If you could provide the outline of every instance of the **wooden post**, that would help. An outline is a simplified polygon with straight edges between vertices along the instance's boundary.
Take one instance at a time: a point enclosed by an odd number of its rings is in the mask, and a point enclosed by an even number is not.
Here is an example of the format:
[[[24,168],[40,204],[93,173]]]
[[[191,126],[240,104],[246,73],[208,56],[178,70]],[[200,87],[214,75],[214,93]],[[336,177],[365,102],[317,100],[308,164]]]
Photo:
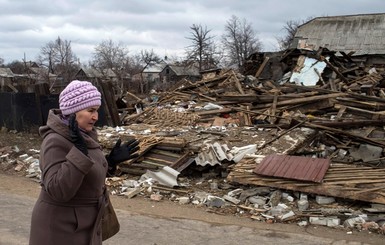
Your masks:
[[[274,97],[273,102],[270,109],[270,116],[269,118],[270,124],[274,124],[276,121],[277,120],[276,115],[276,110],[278,99],[278,91],[275,91],[274,93]]]
[[[40,126],[45,124],[43,117],[43,115],[41,106],[41,96],[49,94],[49,90],[48,85],[47,83],[43,83],[41,84],[35,84],[34,89],[35,99],[37,111],[38,117],[38,121]]]
[[[111,126],[115,127],[121,125],[117,107],[116,105],[115,98],[113,91],[113,86],[111,82],[107,81],[108,82],[98,82],[101,86],[102,90],[102,94],[105,105],[108,123]]]
[[[259,68],[258,69],[255,76],[256,78],[260,78],[259,77],[264,69],[269,59],[269,57],[265,57],[265,58],[263,62]]]

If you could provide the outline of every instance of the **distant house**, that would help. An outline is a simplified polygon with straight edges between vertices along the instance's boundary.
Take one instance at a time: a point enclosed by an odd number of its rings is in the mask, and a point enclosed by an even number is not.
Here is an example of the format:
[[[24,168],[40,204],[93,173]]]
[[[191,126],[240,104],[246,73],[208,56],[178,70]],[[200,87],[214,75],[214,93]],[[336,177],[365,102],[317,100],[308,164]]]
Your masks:
[[[33,92],[34,88],[30,85],[43,84],[47,84],[48,90],[52,93],[58,93],[61,89],[65,87],[66,84],[63,83],[63,79],[57,75],[52,73],[45,67],[39,67],[35,62],[31,62],[29,66],[27,63],[27,69],[25,73],[17,77],[17,85],[22,87],[24,92]]]
[[[28,68],[28,75],[29,73],[31,77],[36,80],[37,83],[41,83],[49,81],[52,83],[52,81],[55,81],[57,77],[57,75],[50,73],[48,69],[43,67],[37,67],[33,66]]]
[[[113,81],[117,79],[117,75],[115,73],[112,69],[107,69],[103,71],[97,70],[99,69],[89,68],[82,68],[76,73],[75,78],[75,79],[85,81],[96,82],[100,80],[108,80]]]
[[[143,79],[151,83],[155,83],[160,81],[160,74],[164,68],[168,64],[164,61],[162,61],[158,63],[153,63],[149,64],[143,69],[142,74]]]
[[[151,90],[152,89],[159,89],[160,79],[160,74],[161,72],[167,64],[164,60],[161,61],[157,63],[151,63],[145,66],[141,72],[137,74],[134,75],[132,80],[141,86],[142,86],[142,90],[147,91]]]
[[[92,68],[81,68],[76,74],[74,78],[74,79],[84,81],[88,81],[94,84],[94,85],[98,85],[99,82],[110,81],[113,85],[115,94],[120,94],[126,90],[128,89],[130,81],[131,81],[131,76],[128,74],[122,74],[124,73],[118,74],[116,73],[111,69],[100,70]]]
[[[307,48],[316,50],[320,47],[323,47],[333,51],[339,51],[356,56],[367,56],[365,55],[385,57],[385,13],[379,13],[377,14],[365,14],[338,16],[322,17],[318,17],[311,20],[298,27],[292,44],[292,48]],[[373,62],[376,62],[376,58],[372,58]]]
[[[28,67],[39,67],[39,66],[36,62],[32,61],[28,61],[24,63],[26,64],[25,65]]]
[[[8,74],[12,72],[12,79],[8,79],[14,87],[13,91],[17,90],[19,92],[34,92],[35,85],[44,84],[48,84],[48,88],[52,89],[58,81],[58,76],[49,72],[47,68],[43,67],[39,67],[39,65],[35,62],[29,61],[27,62],[19,62],[13,65],[12,66],[9,71]]]
[[[0,86],[1,90],[0,91],[7,91],[10,89],[14,90],[12,85],[12,81],[15,76],[15,75],[10,68],[0,68]]]
[[[182,79],[186,79],[192,82],[193,82],[197,81],[201,79],[201,75],[198,68],[196,67],[191,67],[176,65],[166,65],[162,71],[161,70],[160,76],[162,84],[167,85],[173,85],[182,80]]]

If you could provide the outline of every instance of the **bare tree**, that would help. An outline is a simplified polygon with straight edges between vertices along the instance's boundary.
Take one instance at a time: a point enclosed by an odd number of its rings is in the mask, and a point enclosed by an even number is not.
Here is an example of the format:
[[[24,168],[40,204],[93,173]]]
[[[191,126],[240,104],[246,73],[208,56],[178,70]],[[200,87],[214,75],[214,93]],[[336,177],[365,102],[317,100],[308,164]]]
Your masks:
[[[0,67],[4,66],[4,59],[0,57]]]
[[[161,60],[161,58],[152,50],[141,50],[140,54],[141,60],[145,65],[156,62],[160,62]]]
[[[67,83],[71,81],[79,68],[78,60],[76,56],[73,52],[71,46],[71,41],[63,40],[59,37],[54,41],[49,41],[46,45],[42,47],[39,55],[38,60],[40,64],[48,68],[48,73],[52,73],[58,76],[63,78],[64,82]]]
[[[28,72],[26,68],[25,62],[17,61],[19,60],[15,60],[11,62],[12,63],[7,64],[7,67],[11,69],[13,73],[20,74],[24,74]]]
[[[299,26],[312,19],[314,18],[312,17],[307,17],[306,20],[290,20],[286,22],[284,27],[283,28],[286,33],[285,36],[277,38],[277,42],[278,40],[280,50],[284,50],[289,48],[291,45],[294,39],[294,38]]]
[[[190,34],[192,35],[186,38],[191,40],[192,44],[186,48],[187,59],[191,61],[198,62],[199,70],[203,70],[212,68],[216,67],[219,62],[216,58],[216,47],[213,41],[214,36],[210,36],[209,34],[211,30],[208,30],[207,27],[202,27],[201,25],[194,24],[190,27],[191,31]]]
[[[107,69],[119,70],[119,69],[123,68],[128,59],[128,49],[121,43],[115,44],[111,39],[102,41],[97,47],[96,45],[91,62],[91,65],[95,68],[102,70]]]
[[[140,60],[144,65],[142,69],[142,71],[148,67],[149,65],[160,62],[161,60],[161,58],[152,50],[141,50],[140,56]],[[140,90],[140,91],[142,94],[148,91],[149,90],[148,81],[143,77],[143,73],[141,73]]]
[[[301,22],[297,21],[290,20],[289,22],[288,20],[283,28],[285,30],[286,34],[284,37],[277,38],[277,40],[279,44],[280,50],[284,50],[289,48],[294,38],[296,32],[300,23]]]
[[[125,87],[126,82],[127,84],[127,77],[130,64],[130,59],[128,55],[128,48],[121,43],[115,43],[110,39],[108,40],[103,40],[100,44],[96,46],[90,64],[91,66],[99,71],[104,75],[107,75],[108,70],[112,70],[117,76],[117,81],[115,81],[116,89],[120,90],[121,95]]]
[[[239,69],[242,69],[244,63],[248,56],[260,50],[262,46],[260,41],[256,35],[256,31],[253,29],[252,24],[245,19],[240,20],[239,18],[234,15],[227,21],[227,23],[225,26],[225,32],[222,36],[222,43],[228,58],[229,65],[237,65]]]

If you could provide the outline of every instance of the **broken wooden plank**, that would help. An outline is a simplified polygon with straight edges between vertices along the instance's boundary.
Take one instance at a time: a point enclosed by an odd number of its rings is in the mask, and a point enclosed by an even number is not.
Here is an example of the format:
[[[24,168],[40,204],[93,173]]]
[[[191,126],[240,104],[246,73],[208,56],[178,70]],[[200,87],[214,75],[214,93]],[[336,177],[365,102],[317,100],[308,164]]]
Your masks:
[[[111,82],[100,82],[99,85],[101,86],[103,99],[105,106],[106,110],[107,118],[109,125],[114,127],[122,125],[119,116],[115,99],[113,92],[111,89],[113,86]]]
[[[337,69],[339,68],[337,68],[326,59],[325,57],[321,56],[321,61],[324,61],[328,66],[329,67],[340,77],[343,81],[348,82],[348,79]]]
[[[331,132],[337,133],[341,135],[344,135],[348,137],[353,138],[357,140],[371,144],[382,147],[385,147],[385,143],[383,142],[378,141],[365,137],[364,137],[350,133],[345,130],[336,129],[331,127],[328,127],[311,123],[307,122],[304,125],[308,127],[313,128],[327,130]]]
[[[340,104],[352,107],[357,107],[361,109],[365,109],[375,111],[381,111],[385,110],[385,103],[380,102],[376,101],[370,101],[364,100],[366,101],[356,100],[352,98],[344,97],[345,98],[340,97],[336,99],[339,103]]]
[[[342,106],[346,109],[344,110],[347,111],[358,116],[365,117],[369,119],[376,120],[384,120],[385,118],[385,113],[383,112],[375,112],[358,108],[356,108],[348,106]],[[334,106],[336,109],[340,109],[341,107],[341,105],[337,104]]]
[[[333,99],[327,98],[326,99],[322,99],[318,101],[314,101],[310,103],[295,105],[294,104],[291,108],[290,106],[290,110],[294,110],[299,111],[304,114],[313,113],[318,112],[318,111],[330,108],[333,108],[335,102]]]
[[[277,121],[277,117],[275,117],[277,109],[278,95],[279,91],[275,90],[277,91],[274,91],[274,99],[271,107],[270,110],[269,122],[272,124],[273,124]]]
[[[310,122],[314,124],[331,128],[358,128],[368,126],[383,126],[385,121],[381,120],[360,120],[354,119],[356,120],[336,121],[330,121],[326,120],[322,121],[317,119],[312,121],[310,117]]]
[[[289,129],[282,132],[281,133],[270,140],[261,145],[257,148],[258,150],[263,148],[267,145],[273,142],[281,137],[286,134],[298,127],[305,123],[306,122],[301,122],[297,124]]]
[[[334,93],[330,94],[320,95],[306,97],[304,98],[299,98],[282,101],[277,102],[277,106],[290,105],[304,103],[308,103],[321,100],[323,99],[341,97],[339,96],[344,96],[347,94],[343,93]],[[253,109],[259,109],[269,107],[273,106],[272,105],[272,103],[269,103],[265,104],[261,104],[254,106],[253,105]]]
[[[255,75],[256,78],[260,78],[259,77],[263,71],[266,65],[270,58],[269,57],[265,57],[264,60],[258,69]]]
[[[199,111],[195,112],[198,116],[211,115],[226,113],[234,112],[232,108],[223,108],[225,109],[211,110],[203,111]]]

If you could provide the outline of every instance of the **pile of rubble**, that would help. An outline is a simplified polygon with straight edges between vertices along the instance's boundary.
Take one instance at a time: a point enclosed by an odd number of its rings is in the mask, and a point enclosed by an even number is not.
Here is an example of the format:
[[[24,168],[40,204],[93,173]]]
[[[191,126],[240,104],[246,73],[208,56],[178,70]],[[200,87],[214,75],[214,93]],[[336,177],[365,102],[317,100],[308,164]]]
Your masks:
[[[362,220],[383,232],[385,204],[384,179],[384,112],[384,66],[365,65],[365,59],[357,60],[349,54],[341,54],[322,48],[317,51],[305,50],[292,50],[282,55],[279,60],[267,57],[257,64],[253,73],[248,69],[249,75],[243,75],[230,70],[215,70],[206,74],[201,81],[195,82],[184,81],[176,86],[174,90],[152,95],[148,101],[137,101],[144,104],[142,112],[123,117],[124,125],[149,125],[148,133],[162,140],[153,147],[157,152],[147,149],[146,153],[121,169],[126,173],[134,169],[144,175],[149,171],[159,171],[164,165],[178,172],[165,171],[163,184],[172,183],[187,169],[212,169],[219,165],[217,175],[233,185],[269,188],[269,194],[264,194],[265,202],[250,203],[249,199],[238,198],[246,189],[225,193],[219,196],[224,203],[230,203],[246,213],[255,213],[258,209],[262,220],[276,220],[277,216],[270,214],[280,202],[271,205],[271,194],[279,190],[293,198],[293,203],[282,203],[290,207],[295,207],[296,211],[279,206],[285,219],[305,221],[337,226],[351,222],[350,218],[358,220],[354,225],[362,225]],[[327,202],[336,199],[360,203],[358,210],[365,209],[366,215]],[[173,152],[175,158],[163,164],[159,151]],[[282,72],[282,77],[277,77],[276,67],[287,67]],[[314,205],[300,205],[308,202],[307,197],[311,197]],[[282,156],[301,156],[302,158],[283,158]],[[188,198],[196,202],[195,197]],[[215,196],[215,203],[220,203]],[[207,197],[206,204],[211,203]],[[284,197],[277,199],[283,201]],[[329,220],[331,212],[333,217]]]
[[[385,220],[384,115],[385,101],[384,84],[385,69],[380,66],[368,66],[346,54],[339,55],[326,49],[316,51],[296,50],[286,53],[278,60],[265,58],[256,65],[252,75],[239,74],[232,70],[217,70],[205,74],[201,81],[195,82],[183,81],[170,91],[153,94],[145,100],[136,101],[137,113],[122,113],[122,126],[114,128],[109,127],[99,128],[100,141],[107,153],[118,137],[124,140],[134,137],[140,140],[140,152],[139,156],[120,165],[116,177],[106,179],[113,193],[130,199],[140,195],[155,201],[167,199],[186,205],[196,205],[205,207],[211,212],[231,214],[246,217],[263,222],[295,222],[299,225],[321,225],[344,228],[351,232],[355,230],[366,230],[385,234]],[[36,160],[22,154],[23,166],[28,165],[27,175],[39,178]],[[7,148],[0,150],[0,163],[9,162]],[[277,67],[285,67],[280,78],[270,70]]]

